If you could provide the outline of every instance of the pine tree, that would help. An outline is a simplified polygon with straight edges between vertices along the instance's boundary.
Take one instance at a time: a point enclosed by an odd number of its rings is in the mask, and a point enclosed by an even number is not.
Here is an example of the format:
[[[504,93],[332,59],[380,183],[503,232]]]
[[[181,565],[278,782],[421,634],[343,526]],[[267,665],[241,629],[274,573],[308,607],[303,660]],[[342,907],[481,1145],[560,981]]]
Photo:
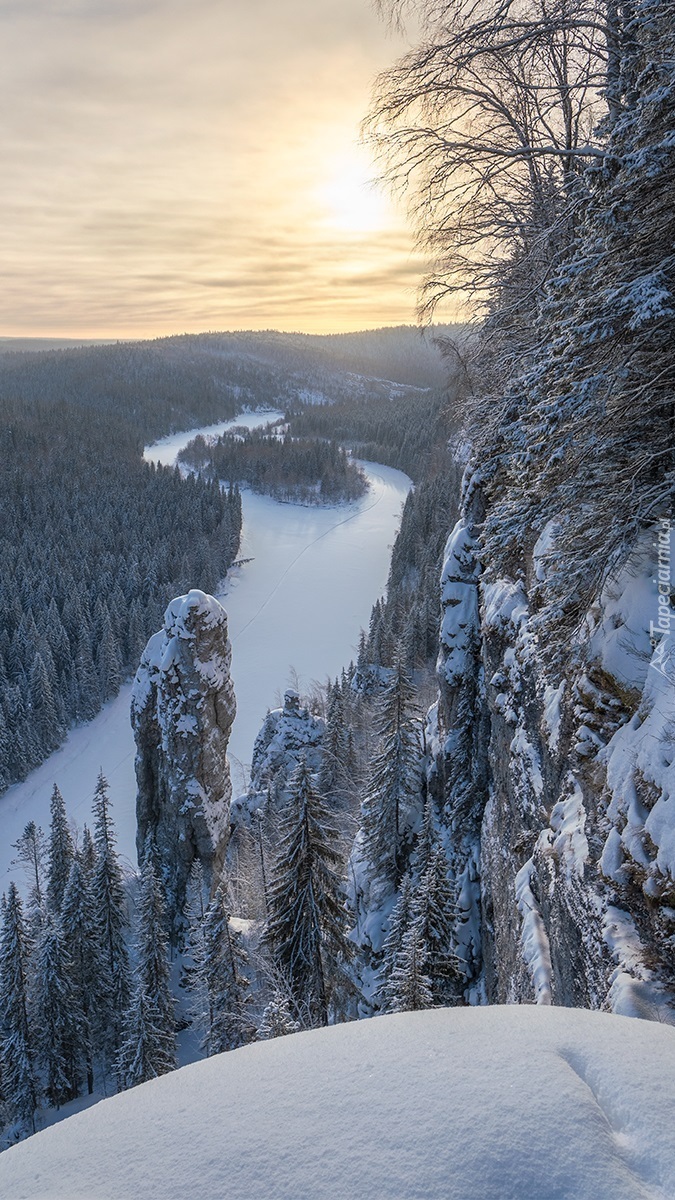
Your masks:
[[[303,760],[291,780],[289,803],[281,816],[279,845],[269,892],[268,918],[263,935],[263,943],[270,952],[275,967],[285,980],[289,990],[294,1017],[310,1025],[325,1025],[345,983],[344,965],[351,959],[352,946],[345,937],[346,914],[339,871],[343,864],[337,833],[326,805],[314,788],[306,764]]]
[[[147,843],[141,871],[141,887],[138,910],[136,985],[127,1017],[124,1042],[116,1065],[120,1088],[130,1087],[173,1070],[177,1065],[177,1051],[174,1003],[170,990],[169,945],[165,925],[165,910],[161,887],[154,868],[152,846]]]
[[[63,731],[59,723],[57,710],[52,689],[42,655],[36,652],[30,674],[29,690],[31,717],[35,733],[40,743],[48,751],[55,749],[59,744]]]
[[[203,966],[205,957],[204,936],[204,920],[208,903],[203,869],[201,860],[195,859],[191,867],[186,890],[186,901],[184,914],[188,924],[188,931],[181,976],[180,986],[186,988],[190,994],[189,1010],[192,1023],[205,1037],[210,1025],[209,1000],[207,984],[204,975]]]
[[[79,853],[79,860],[86,877],[91,880],[96,862],[96,846],[91,831],[88,826],[84,823],[82,834],[82,843]]]
[[[31,820],[26,825],[22,834],[12,847],[16,852],[16,858],[11,864],[19,863],[25,868],[28,879],[28,906],[29,914],[39,910],[43,904],[44,877],[44,865],[46,854],[46,839],[43,830]]]
[[[23,917],[21,900],[13,881],[9,887],[6,901],[3,897],[3,923],[0,938],[0,1055],[3,1095],[10,1119],[22,1137],[35,1131],[35,1111],[37,1107],[37,1090],[34,1061],[34,1035],[29,1019],[28,986],[28,969],[29,947]]]
[[[447,876],[447,862],[440,844],[436,844],[431,853],[427,867],[415,891],[412,908],[413,921],[418,925],[425,953],[426,971],[430,981],[431,992],[434,1004],[439,1005],[456,1002],[461,994],[463,979],[460,963],[452,947],[452,936],[457,911],[454,894]]]
[[[430,1008],[434,1005],[431,980],[427,972],[428,961],[421,923],[418,919],[413,921],[405,934],[392,971],[388,986],[388,1010],[392,1012],[416,1011]]]
[[[45,1080],[45,1094],[50,1105],[57,1108],[77,1096],[79,1050],[81,1031],[78,1024],[79,1007],[73,983],[73,967],[65,949],[63,936],[58,919],[45,908],[39,937],[33,958],[33,985],[31,999],[31,1012],[36,1032],[36,1048],[38,1064]]]
[[[373,878],[379,878],[391,887],[396,887],[402,875],[405,843],[410,834],[411,821],[420,798],[421,747],[414,689],[410,677],[399,652],[391,679],[378,705],[375,722],[380,744],[371,764],[366,794],[362,804],[362,825],[364,856],[371,865]]]
[[[325,730],[321,748],[321,763],[318,781],[318,788],[322,796],[334,806],[343,806],[348,800],[353,782],[354,767],[350,734],[345,715],[342,692],[337,682],[335,686],[330,688]]]
[[[402,880],[400,891],[389,921],[389,929],[382,948],[382,960],[379,972],[379,980],[376,996],[377,1001],[386,1008],[389,1001],[389,982],[402,946],[403,939],[410,926],[413,916],[414,889],[410,873],[406,872]]]
[[[288,997],[279,992],[275,993],[264,1009],[257,1032],[257,1040],[267,1040],[291,1034],[299,1031],[301,1025],[292,1018]]]
[[[46,893],[47,907],[57,916],[60,912],[74,857],[74,846],[68,823],[64,800],[56,784],[53,789],[50,803],[51,819],[48,855],[48,876]]]
[[[97,1024],[100,1044],[104,1047],[109,1063],[115,1061],[121,1047],[122,1027],[130,996],[130,971],[125,935],[128,924],[126,909],[126,896],[121,869],[116,851],[116,837],[111,815],[107,781],[100,771],[93,801],[95,859],[92,876],[92,895],[94,927],[98,948],[99,974],[97,984]]]
[[[71,981],[74,1000],[74,1008],[79,1028],[80,1066],[86,1077],[88,1094],[92,1094],[94,1085],[94,1073],[95,1027],[97,1011],[98,981],[101,966],[100,953],[96,938],[91,887],[77,858],[74,858],[64,895],[61,916],[64,949],[70,961]]]
[[[176,1065],[175,1055],[167,1055],[165,1031],[158,1025],[157,1011],[148,996],[141,982],[135,987],[127,1017],[126,1033],[117,1066],[119,1090],[128,1089],[173,1070]]]
[[[200,969],[208,1004],[205,1043],[207,1054],[211,1055],[235,1048],[252,1039],[254,1030],[246,1011],[250,983],[244,974],[248,959],[241,943],[241,935],[231,928],[222,887],[219,886],[205,913],[203,924],[203,958]]]
[[[122,670],[118,646],[112,628],[109,611],[104,604],[101,618],[98,643],[96,655],[96,662],[101,700],[104,702],[117,695],[121,684],[122,676]]]

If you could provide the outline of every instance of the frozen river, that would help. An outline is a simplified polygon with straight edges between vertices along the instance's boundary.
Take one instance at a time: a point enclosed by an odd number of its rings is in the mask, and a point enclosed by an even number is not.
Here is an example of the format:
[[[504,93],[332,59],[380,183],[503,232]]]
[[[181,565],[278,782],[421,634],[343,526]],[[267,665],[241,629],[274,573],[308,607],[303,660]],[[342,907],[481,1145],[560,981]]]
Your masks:
[[[338,673],[355,656],[360,629],[368,625],[371,607],[386,585],[392,544],[399,524],[401,509],[411,483],[403,473],[377,464],[362,463],[370,484],[368,494],[351,504],[324,509],[279,503],[267,497],[244,492],[241,557],[253,560],[231,571],[219,596],[228,612],[233,652],[232,671],[237,699],[237,715],[229,746],[234,795],[244,789],[254,739],[267,711],[297,674],[300,688]],[[101,766],[110,783],[121,855],[135,866],[135,806],[134,743],[129,720],[130,683],[93,721],[72,731],[64,745],[22,783],[11,787],[0,799],[0,891],[5,889],[12,853],[11,846],[31,818],[46,829],[49,822],[49,798],[55,781],[62,791],[69,814],[79,827],[90,818],[90,805],[97,774]],[[181,448],[199,432],[216,434],[233,425],[260,425],[281,414],[242,414],[233,421],[166,438],[145,450],[146,460],[172,464]]]

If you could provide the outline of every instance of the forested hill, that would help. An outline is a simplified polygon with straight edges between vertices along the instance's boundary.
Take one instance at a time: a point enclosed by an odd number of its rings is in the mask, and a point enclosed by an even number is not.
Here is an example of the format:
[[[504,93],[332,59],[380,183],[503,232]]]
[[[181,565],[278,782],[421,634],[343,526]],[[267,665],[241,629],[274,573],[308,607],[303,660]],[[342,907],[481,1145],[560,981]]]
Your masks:
[[[402,396],[419,416],[430,401],[429,386],[445,376],[437,346],[410,327],[327,339],[271,333],[189,335],[148,342],[107,344],[36,351],[0,353],[0,789],[22,778],[60,744],[72,722],[91,718],[136,667],[146,639],[159,627],[167,601],[194,586],[212,592],[237,554],[241,520],[239,493],[222,496],[214,482],[182,479],[173,471],[152,468],[141,459],[143,445],[168,433],[229,419],[245,408],[284,407],[300,413],[306,404],[352,403],[361,411],[376,403],[384,422],[384,444],[393,443]],[[342,473],[353,472],[335,449],[323,453],[337,455]]]
[[[94,413],[122,419],[126,431],[135,433],[139,446],[174,430],[191,428],[231,417],[246,407],[285,407],[295,403],[334,402],[357,394],[364,399],[382,396],[384,380],[410,388],[443,388],[447,373],[432,333],[424,337],[412,326],[349,335],[319,336],[273,333],[218,333],[33,352],[0,352],[0,411],[8,401],[49,406],[64,404],[92,417]]]

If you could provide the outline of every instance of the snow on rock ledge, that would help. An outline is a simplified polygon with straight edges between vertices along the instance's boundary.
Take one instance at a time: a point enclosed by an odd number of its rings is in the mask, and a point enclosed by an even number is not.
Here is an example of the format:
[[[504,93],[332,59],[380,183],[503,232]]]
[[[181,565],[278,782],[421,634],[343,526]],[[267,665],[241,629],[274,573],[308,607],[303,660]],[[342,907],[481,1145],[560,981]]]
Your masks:
[[[269,803],[276,809],[288,799],[287,784],[303,760],[311,772],[318,772],[321,760],[321,750],[325,729],[325,721],[302,704],[297,691],[290,689],[285,691],[283,707],[269,711],[256,738],[253,749],[250,785],[247,793],[233,802],[232,825],[247,824],[251,813],[263,808]]]
[[[153,836],[163,870],[169,906],[175,919],[182,907],[187,879],[194,858],[200,858],[208,880],[219,877],[228,843],[231,785],[226,750],[236,710],[233,686],[230,677],[231,654],[226,612],[216,599],[198,590],[194,590],[171,601],[165,612],[164,628],[150,639],[141,660],[132,691],[131,719],[137,746],[137,849],[141,858],[148,833]]]
[[[0,1194],[4,1200],[130,1200],[173,1200],[191,1195],[203,1200],[334,1200],[338,1197],[385,1200],[667,1200],[675,1177],[675,1031],[659,1024],[599,1013],[543,1006],[514,1006],[405,1013],[296,1034],[252,1045],[200,1062],[111,1098],[36,1135],[0,1155]]]
[[[475,538],[469,525],[462,518],[454,528],[446,545],[441,580],[441,600],[443,611],[440,639],[441,651],[439,666],[448,685],[453,685],[467,673],[476,650],[479,626],[477,581],[479,573],[479,564],[474,556]]]

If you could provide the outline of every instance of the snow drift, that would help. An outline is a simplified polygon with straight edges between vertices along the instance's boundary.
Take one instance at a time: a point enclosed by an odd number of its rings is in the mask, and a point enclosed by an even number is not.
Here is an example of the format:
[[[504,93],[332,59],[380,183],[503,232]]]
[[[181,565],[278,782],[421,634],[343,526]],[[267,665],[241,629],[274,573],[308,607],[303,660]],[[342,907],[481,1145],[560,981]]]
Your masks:
[[[174,1200],[191,1195],[207,1200],[334,1200],[355,1196],[367,1200],[672,1200],[675,1177],[675,1030],[658,1024],[582,1010],[517,1006],[470,1009],[447,1009],[388,1016],[259,1043],[192,1065],[106,1101],[39,1134],[0,1155],[0,1194],[4,1200],[104,1200]]]

